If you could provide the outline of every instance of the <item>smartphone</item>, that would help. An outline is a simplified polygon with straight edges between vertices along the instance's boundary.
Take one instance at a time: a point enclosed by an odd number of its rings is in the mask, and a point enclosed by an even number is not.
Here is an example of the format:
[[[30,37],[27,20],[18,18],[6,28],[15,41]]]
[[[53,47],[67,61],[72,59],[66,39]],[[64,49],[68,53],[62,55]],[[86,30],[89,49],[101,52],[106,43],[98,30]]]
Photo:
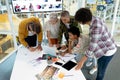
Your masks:
[[[62,66],[64,64],[60,62],[55,62],[56,65]]]

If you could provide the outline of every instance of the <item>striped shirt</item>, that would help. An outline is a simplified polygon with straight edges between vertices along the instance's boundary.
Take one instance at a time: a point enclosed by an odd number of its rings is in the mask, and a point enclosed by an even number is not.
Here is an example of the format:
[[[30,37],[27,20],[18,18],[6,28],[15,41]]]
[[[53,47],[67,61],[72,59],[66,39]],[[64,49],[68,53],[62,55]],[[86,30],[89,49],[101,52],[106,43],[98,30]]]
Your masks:
[[[108,30],[106,25],[104,21],[97,17],[92,17],[92,21],[89,29],[90,37],[90,43],[87,50],[85,52],[86,56],[91,57],[94,55],[97,57],[95,58],[99,58],[105,55],[107,51],[112,50],[116,48],[116,46],[112,37],[109,31]]]

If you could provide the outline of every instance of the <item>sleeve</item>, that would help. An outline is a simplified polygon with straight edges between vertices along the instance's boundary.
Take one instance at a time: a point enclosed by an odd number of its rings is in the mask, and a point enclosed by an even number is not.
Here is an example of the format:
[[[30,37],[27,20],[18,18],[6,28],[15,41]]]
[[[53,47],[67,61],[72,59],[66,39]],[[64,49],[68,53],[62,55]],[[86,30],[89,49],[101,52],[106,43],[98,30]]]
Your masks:
[[[25,27],[26,25],[24,21],[22,21],[19,25],[18,35],[20,43],[24,45],[25,47],[28,46],[27,42],[25,40],[25,36],[26,38],[25,33],[26,35],[25,31]]]
[[[60,24],[58,36],[58,43],[61,44],[63,32],[63,25],[61,21]]]
[[[87,50],[86,49],[85,53],[87,57],[92,57],[93,55],[93,53],[98,45],[98,41],[100,40],[101,36],[102,28],[102,24],[98,21],[97,20],[93,22],[92,28],[90,32],[90,43]]]
[[[82,42],[80,38],[78,44],[74,47],[73,48],[71,51],[73,53],[79,53],[79,51],[80,51],[82,47],[81,42]]]
[[[38,43],[41,44],[43,37],[43,31],[42,26],[39,20],[39,18],[37,18],[36,21],[40,26],[40,33],[38,35]]]

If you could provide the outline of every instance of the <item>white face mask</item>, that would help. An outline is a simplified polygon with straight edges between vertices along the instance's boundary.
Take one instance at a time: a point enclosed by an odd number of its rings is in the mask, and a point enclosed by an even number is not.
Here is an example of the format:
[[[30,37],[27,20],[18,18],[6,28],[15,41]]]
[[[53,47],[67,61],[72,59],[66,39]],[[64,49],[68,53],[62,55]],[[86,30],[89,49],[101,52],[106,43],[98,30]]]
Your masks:
[[[71,28],[69,27],[69,23],[67,23],[65,24],[67,28]]]
[[[69,25],[69,23],[64,24],[67,25]]]

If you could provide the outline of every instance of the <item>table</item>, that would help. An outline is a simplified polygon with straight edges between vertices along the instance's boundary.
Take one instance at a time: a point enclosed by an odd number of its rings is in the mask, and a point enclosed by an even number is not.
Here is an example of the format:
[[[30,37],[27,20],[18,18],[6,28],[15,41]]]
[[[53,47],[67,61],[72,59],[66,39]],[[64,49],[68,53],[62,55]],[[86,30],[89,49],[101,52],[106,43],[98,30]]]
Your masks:
[[[43,55],[41,54],[44,54],[48,49],[48,52],[55,54],[52,52],[56,52],[54,50],[54,48],[46,47],[48,46],[43,46],[43,51],[39,51],[31,52],[24,47],[22,47],[18,50],[15,62],[13,68],[10,80],[37,80],[36,76],[35,75],[42,72],[46,67],[48,65],[46,60],[42,60],[36,63],[36,61],[34,64],[34,60],[39,57]],[[62,72],[63,72],[68,75],[72,75],[71,74],[75,76],[73,76],[65,77],[61,79],[56,77],[54,80],[74,80],[72,79],[77,80],[86,80],[82,72],[80,71],[82,70],[77,70],[77,72],[74,68],[69,71],[66,70],[60,66],[56,65],[53,63],[52,65],[57,67],[60,68],[59,72],[57,73]]]

